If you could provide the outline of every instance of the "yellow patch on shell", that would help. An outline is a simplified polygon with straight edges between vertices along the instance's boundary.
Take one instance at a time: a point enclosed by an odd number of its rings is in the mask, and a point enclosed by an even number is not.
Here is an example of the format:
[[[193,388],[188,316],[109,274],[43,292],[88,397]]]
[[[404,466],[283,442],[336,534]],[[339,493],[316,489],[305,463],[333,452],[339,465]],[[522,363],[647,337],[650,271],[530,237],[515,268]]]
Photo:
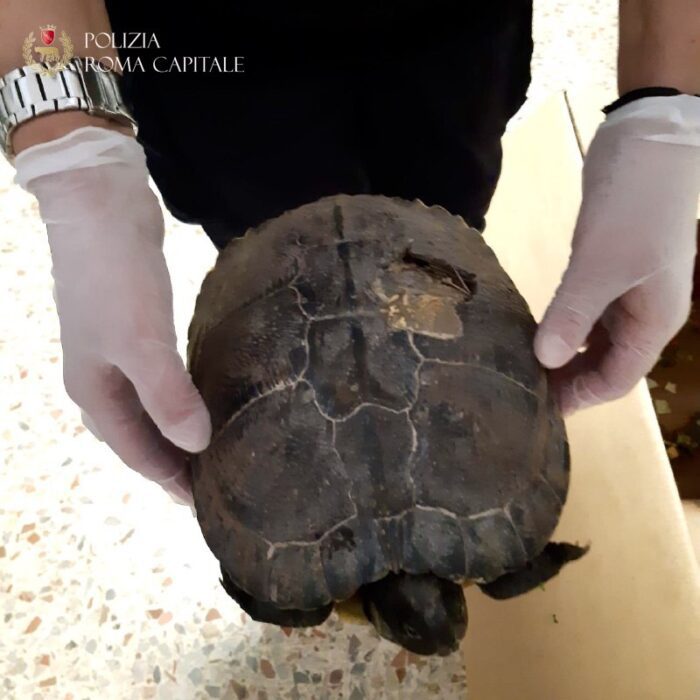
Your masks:
[[[359,595],[357,594],[346,600],[335,603],[335,609],[341,619],[345,622],[356,624],[370,624],[364,613]]]
[[[373,292],[379,300],[379,310],[384,315],[389,326],[398,330],[408,330],[441,339],[450,339],[462,336],[463,326],[456,309],[457,304],[463,301],[464,296],[461,291],[447,283],[449,279],[441,281],[431,277],[409,265],[394,262],[387,270],[383,277],[375,279],[371,286]]]
[[[335,602],[335,609],[339,617],[346,623],[359,624],[365,625],[370,624],[364,613],[361,600],[359,595],[357,594],[343,601]],[[463,589],[474,584],[474,580],[466,580],[461,583]]]

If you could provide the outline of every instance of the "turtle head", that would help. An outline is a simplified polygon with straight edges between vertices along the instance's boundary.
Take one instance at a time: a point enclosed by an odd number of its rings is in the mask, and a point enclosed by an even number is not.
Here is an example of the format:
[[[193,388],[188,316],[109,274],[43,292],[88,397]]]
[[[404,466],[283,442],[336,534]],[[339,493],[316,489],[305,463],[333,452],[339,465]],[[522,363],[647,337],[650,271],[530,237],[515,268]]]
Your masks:
[[[379,581],[365,585],[361,591],[365,614],[380,635],[417,654],[436,654],[444,656],[456,651],[466,631],[467,623],[467,610],[462,586],[458,584],[431,574],[412,575],[402,572],[398,574],[390,573]]]

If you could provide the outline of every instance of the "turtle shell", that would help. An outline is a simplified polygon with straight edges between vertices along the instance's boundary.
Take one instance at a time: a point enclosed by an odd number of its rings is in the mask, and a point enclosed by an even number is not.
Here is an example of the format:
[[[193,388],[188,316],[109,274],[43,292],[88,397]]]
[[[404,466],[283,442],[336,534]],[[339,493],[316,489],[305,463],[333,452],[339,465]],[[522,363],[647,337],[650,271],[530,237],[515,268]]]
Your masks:
[[[360,586],[393,572],[432,573],[454,581],[489,581],[521,567],[544,548],[557,524],[569,485],[568,447],[564,425],[532,347],[536,325],[527,305],[479,233],[441,207],[391,197],[340,194],[282,213],[228,244],[203,282],[189,330],[188,367],[212,415],[213,437],[208,448],[191,459],[196,512],[206,542],[236,584],[257,599],[286,608],[310,609],[350,597]]]

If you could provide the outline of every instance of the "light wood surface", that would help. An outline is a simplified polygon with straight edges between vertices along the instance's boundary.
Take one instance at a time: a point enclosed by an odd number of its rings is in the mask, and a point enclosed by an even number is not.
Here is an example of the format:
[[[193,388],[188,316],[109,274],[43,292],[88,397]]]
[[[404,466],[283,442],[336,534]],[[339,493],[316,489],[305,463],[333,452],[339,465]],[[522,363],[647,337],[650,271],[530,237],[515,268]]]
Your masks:
[[[566,421],[572,456],[571,491],[555,537],[592,544],[590,552],[580,561],[572,564],[542,589],[505,603],[491,600],[472,587],[466,590],[471,622],[464,645],[471,700],[697,700],[700,696],[700,574],[686,523],[646,386],[642,381],[631,394],[617,401],[579,412]],[[570,239],[579,206],[581,155],[576,136],[577,130],[584,149],[601,115],[597,96],[573,95],[568,101],[559,93],[504,138],[504,170],[488,216],[486,238],[540,320],[568,261]],[[571,112],[579,127],[575,131]]]

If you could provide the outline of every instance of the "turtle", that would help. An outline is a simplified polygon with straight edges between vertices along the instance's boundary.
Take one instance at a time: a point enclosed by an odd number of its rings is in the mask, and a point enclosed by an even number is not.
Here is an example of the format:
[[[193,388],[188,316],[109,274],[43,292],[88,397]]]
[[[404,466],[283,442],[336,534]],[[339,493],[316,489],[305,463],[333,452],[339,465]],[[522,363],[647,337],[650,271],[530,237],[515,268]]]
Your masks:
[[[588,546],[550,541],[567,496],[570,468],[569,442],[547,371],[537,361],[532,348],[536,324],[528,306],[478,230],[442,206],[394,196],[342,193],[320,197],[251,227],[224,247],[203,281],[188,330],[187,366],[212,416],[212,440],[206,449],[190,456],[195,513],[206,543],[220,564],[222,587],[255,620],[292,628],[322,624],[334,609],[354,604],[379,635],[417,654],[448,655],[458,648],[468,626],[464,587],[473,583],[491,598],[507,599],[536,588],[587,552]]]

